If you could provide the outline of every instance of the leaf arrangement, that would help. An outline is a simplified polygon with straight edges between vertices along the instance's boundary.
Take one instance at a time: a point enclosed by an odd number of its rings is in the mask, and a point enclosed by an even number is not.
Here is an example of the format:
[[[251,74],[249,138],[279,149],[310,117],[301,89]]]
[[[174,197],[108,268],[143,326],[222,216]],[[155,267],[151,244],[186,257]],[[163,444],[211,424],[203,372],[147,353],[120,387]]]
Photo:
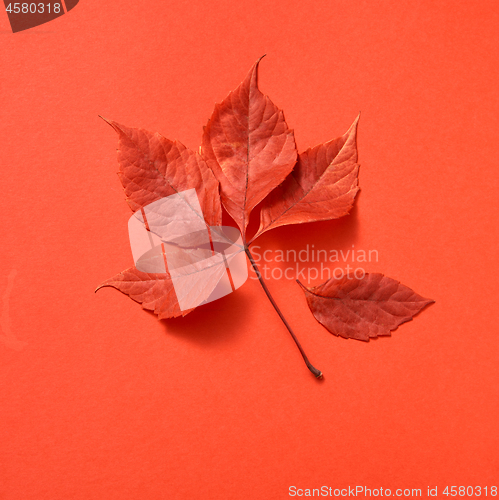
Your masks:
[[[294,339],[310,371],[320,379],[323,374],[310,363],[294,333],[270,293],[251,254],[250,245],[263,233],[280,226],[335,219],[347,215],[352,207],[359,188],[356,138],[358,118],[344,135],[298,154],[293,132],[287,125],[282,111],[259,90],[257,80],[259,59],[240,85],[217,105],[204,131],[199,153],[190,150],[179,142],[168,140],[159,134],[140,129],[126,127],[113,121],[106,120],[119,135],[118,153],[119,175],[129,206],[134,212],[159,199],[190,189],[195,188],[207,227],[222,226],[222,204],[241,231],[245,251],[268,297]],[[372,273],[360,278],[345,276],[340,279],[332,278],[319,286],[308,288],[301,284],[311,312],[320,323],[334,335],[367,341],[371,338],[388,335],[401,324],[410,320],[431,302],[395,280],[377,273]],[[169,273],[146,273],[132,267],[103,282],[100,287],[114,287],[157,314],[160,319],[182,316],[191,311],[181,311]],[[256,234],[249,240],[246,233],[252,210],[261,203],[260,225]]]

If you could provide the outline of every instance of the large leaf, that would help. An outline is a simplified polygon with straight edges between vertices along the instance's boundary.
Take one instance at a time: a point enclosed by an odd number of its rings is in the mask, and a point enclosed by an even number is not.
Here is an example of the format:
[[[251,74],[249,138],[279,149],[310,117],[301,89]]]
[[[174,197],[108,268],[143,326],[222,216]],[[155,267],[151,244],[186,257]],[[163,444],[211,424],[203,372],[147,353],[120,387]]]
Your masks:
[[[130,206],[135,213],[128,223],[135,266],[101,284],[116,288],[163,318],[184,315],[198,305],[207,303],[235,290],[248,276],[231,265],[223,248],[227,248],[241,270],[246,263],[243,249],[249,257],[265,291],[294,339],[310,371],[317,377],[322,373],[312,365],[263,281],[248,246],[259,235],[278,226],[334,219],[349,214],[358,191],[357,118],[345,135],[297,155],[293,131],[288,128],[282,112],[258,89],[257,74],[260,61],[257,61],[243,82],[218,105],[204,130],[200,154],[190,151],[177,141],[170,141],[159,135],[109,122],[119,135],[118,161],[120,166],[119,175]],[[367,274],[362,279],[352,278],[332,279],[316,287],[304,288],[309,306],[316,318],[333,334],[366,341],[377,336],[388,335],[401,324],[409,320],[431,302],[394,280],[379,274]],[[226,237],[221,226],[221,201],[239,227],[243,241]],[[251,212],[260,203],[261,217],[259,230],[249,243],[245,235]]]
[[[340,279],[330,279],[324,283],[312,288],[308,288],[300,284],[304,290],[309,307],[317,320],[334,335],[366,341],[379,336],[387,336],[401,324],[410,320],[426,306],[434,301],[422,297],[406,286],[393,279],[378,273],[370,273],[359,279],[347,275]]]
[[[119,170],[118,174],[125,191],[129,206],[135,211],[161,198],[183,191],[194,188],[198,197],[206,223],[211,226],[221,226],[221,208],[218,187],[218,182],[202,157],[179,142],[169,140],[157,133],[152,133],[142,129],[126,127],[110,120],[106,120],[119,135],[118,154]]]
[[[238,88],[231,92],[221,104],[217,104],[213,114],[204,130],[201,152],[220,183],[222,202],[228,212],[238,225],[244,237],[249,220],[250,212],[259,203],[291,172],[297,157],[293,131],[289,129],[284,119],[283,112],[275,106],[269,98],[260,92],[257,85],[258,61]]]
[[[352,206],[358,190],[358,172],[356,136],[358,117],[345,135],[310,149],[299,155],[296,166],[283,183],[270,193],[263,203],[259,231],[253,239],[270,229],[285,225],[327,220],[338,218],[348,214]]]
[[[217,180],[200,155],[188,149],[177,141],[170,141],[159,134],[140,129],[126,127],[113,121],[106,120],[119,135],[118,156],[119,170],[118,174],[125,191],[128,203],[132,210],[136,211],[158,200],[180,192],[195,189],[202,213],[201,215],[198,207],[192,207],[193,213],[203,217],[208,228],[221,225],[221,207]],[[181,312],[176,290],[168,273],[146,273],[132,267],[104,282],[97,290],[103,287],[114,287],[141,304],[146,309],[152,310],[161,318],[174,317],[187,314],[192,309]],[[216,286],[220,277],[207,280],[205,289],[200,291],[209,294]]]

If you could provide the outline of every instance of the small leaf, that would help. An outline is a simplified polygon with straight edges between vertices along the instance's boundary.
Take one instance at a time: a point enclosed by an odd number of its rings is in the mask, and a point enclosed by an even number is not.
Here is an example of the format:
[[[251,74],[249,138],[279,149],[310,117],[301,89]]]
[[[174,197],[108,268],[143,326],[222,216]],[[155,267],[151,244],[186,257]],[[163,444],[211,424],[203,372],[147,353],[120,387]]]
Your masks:
[[[112,121],[106,120],[119,135],[118,155],[119,171],[118,175],[124,188],[128,203],[131,209],[135,211],[155,201],[173,194],[195,188],[201,205],[206,224],[212,226],[221,226],[221,208],[218,187],[218,183],[213,174],[199,154],[188,149],[178,141],[171,141],[156,133],[152,133],[142,129],[129,128]]]
[[[266,197],[291,172],[297,157],[293,131],[288,128],[282,111],[275,106],[269,98],[260,92],[257,85],[257,73],[259,61],[257,61],[241,85],[229,94],[225,100],[215,106],[215,110],[204,131],[201,151],[209,166],[213,171],[220,184],[222,202],[227,211],[238,225],[244,238],[252,209]]]
[[[112,287],[118,290],[137,302],[141,303],[144,309],[151,310],[161,319],[185,316],[189,311],[181,312],[172,281],[168,273],[164,274],[151,274],[142,272],[132,267],[103,282],[96,290],[105,287]]]
[[[434,301],[422,297],[406,286],[393,279],[378,273],[366,274],[361,280],[347,275],[340,279],[330,279],[324,283],[312,288],[308,288],[299,283],[304,290],[309,307],[316,319],[328,330],[334,335],[366,341],[379,336],[387,336],[401,324],[410,320],[425,307]]]
[[[299,155],[297,164],[282,184],[272,191],[264,201],[260,216],[261,220],[259,230],[252,241],[266,231],[284,225],[327,220],[341,217],[349,213],[358,190],[358,173],[356,136],[358,117],[345,135],[310,149]]]

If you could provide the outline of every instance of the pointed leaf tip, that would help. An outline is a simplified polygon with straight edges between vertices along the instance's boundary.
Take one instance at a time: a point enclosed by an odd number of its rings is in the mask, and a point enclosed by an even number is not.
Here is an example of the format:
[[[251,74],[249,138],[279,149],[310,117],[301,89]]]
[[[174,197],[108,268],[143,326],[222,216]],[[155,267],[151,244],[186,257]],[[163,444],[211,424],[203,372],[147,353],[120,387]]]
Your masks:
[[[346,133],[342,136],[325,143],[309,149],[299,155],[298,160],[293,170],[281,184],[276,187],[264,201],[260,215],[260,228],[252,241],[268,230],[284,225],[296,224],[335,219],[348,214],[352,207],[358,190],[358,174],[359,170],[356,135],[360,115],[358,115]]]
[[[135,211],[159,199],[173,194],[195,188],[207,224],[211,226],[220,226],[222,217],[218,182],[206,163],[199,154],[187,148],[178,141],[171,141],[157,133],[153,133],[143,129],[127,127],[116,122],[107,120],[119,135],[117,152],[119,168],[119,177],[124,189],[130,208]]]
[[[271,100],[260,91],[257,84],[257,70],[261,57],[253,66],[242,83],[225,98],[221,103],[216,105],[212,116],[204,129],[202,145],[202,155],[220,183],[222,202],[228,212],[238,225],[244,237],[251,211],[292,171],[297,155],[293,132],[288,128],[282,111],[273,104]]]

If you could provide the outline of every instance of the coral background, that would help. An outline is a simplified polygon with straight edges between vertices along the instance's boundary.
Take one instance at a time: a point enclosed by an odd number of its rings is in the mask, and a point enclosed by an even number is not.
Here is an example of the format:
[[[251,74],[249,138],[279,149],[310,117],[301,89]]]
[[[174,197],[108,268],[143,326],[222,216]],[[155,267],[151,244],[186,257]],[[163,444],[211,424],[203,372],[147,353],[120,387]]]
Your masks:
[[[498,274],[498,90],[499,12],[495,1],[257,1],[234,2],[230,0],[149,2],[82,0],[72,12],[37,28],[12,35],[5,10],[0,11],[1,113],[0,183],[2,194],[0,265],[1,328],[0,335],[0,496],[1,500],[58,499],[288,499],[288,488],[350,487],[423,488],[439,486],[497,486],[499,465]],[[196,149],[214,105],[239,84],[255,60],[263,54],[259,85],[285,113],[301,150],[343,134],[360,111],[359,142],[361,192],[351,216],[336,221],[277,229],[259,239],[260,249],[294,248],[377,249],[380,258],[365,268],[397,279],[436,303],[388,337],[365,343],[334,337],[312,318],[300,289],[292,280],[269,281],[270,288],[314,364],[326,374],[321,384],[307,371],[294,344],[257,282],[250,279],[239,291],[179,319],[163,322],[112,288],[93,293],[96,285],[132,264],[127,233],[128,208],[116,173],[116,135],[97,115],[162,133]]]

